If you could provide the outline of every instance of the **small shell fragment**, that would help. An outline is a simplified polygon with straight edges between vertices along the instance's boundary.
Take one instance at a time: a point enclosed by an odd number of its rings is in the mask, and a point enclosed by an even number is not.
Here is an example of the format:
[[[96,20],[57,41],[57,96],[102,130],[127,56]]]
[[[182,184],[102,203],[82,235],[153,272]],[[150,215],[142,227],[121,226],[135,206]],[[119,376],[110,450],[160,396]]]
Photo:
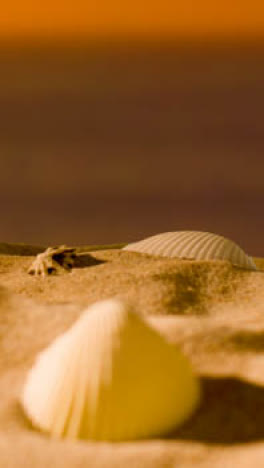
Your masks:
[[[116,299],[96,303],[87,309],[76,323],[64,334],[60,336],[45,350],[40,354],[26,381],[21,400],[24,409],[34,426],[48,433],[52,436],[65,438],[116,441],[138,439],[162,435],[175,428],[188,418],[199,402],[199,382],[193,374],[188,360],[175,345],[171,344],[128,305]]]
[[[222,236],[206,232],[192,231],[178,231],[174,232],[168,232],[152,236],[138,242],[130,244],[124,247],[123,250],[131,251],[153,255],[168,257],[174,257],[187,259],[204,260],[226,260],[236,266],[247,269],[256,270],[256,266],[252,258],[247,255],[236,243]]]
[[[45,252],[38,254],[36,258],[28,270],[28,274],[35,275],[47,276],[53,274],[63,273],[71,271],[74,265],[76,257],[76,252],[75,248],[68,247],[64,245],[57,247],[49,247]]]

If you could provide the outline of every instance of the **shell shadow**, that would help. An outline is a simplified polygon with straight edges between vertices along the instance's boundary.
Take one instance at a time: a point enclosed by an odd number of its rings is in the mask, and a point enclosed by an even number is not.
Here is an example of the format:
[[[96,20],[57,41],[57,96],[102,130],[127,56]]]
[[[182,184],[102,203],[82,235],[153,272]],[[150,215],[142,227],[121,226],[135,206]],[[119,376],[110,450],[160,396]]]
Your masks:
[[[264,387],[235,378],[226,377],[222,378],[203,377],[201,380],[202,388],[202,402],[199,408],[192,418],[185,423],[182,427],[171,434],[169,438],[197,441],[206,443],[219,444],[234,444],[264,440]]]
[[[202,403],[192,418],[187,421],[181,428],[176,430],[165,438],[168,440],[176,440],[200,442],[210,444],[222,444],[231,445],[245,443],[255,442],[264,440],[264,387],[242,381],[236,378],[215,378],[203,377],[201,380],[203,393],[202,398]],[[21,406],[18,402],[14,402],[13,413],[18,425],[30,431],[36,431],[32,424],[25,415]]]
[[[230,340],[230,344],[235,350],[239,350],[241,352],[245,351],[246,352],[251,352],[260,353],[264,352],[264,332],[262,331],[257,332],[245,331],[241,331],[236,333],[232,336]]]
[[[84,268],[98,265],[106,263],[106,262],[107,261],[96,258],[91,255],[87,253],[79,253],[81,254],[77,254],[76,258],[74,260],[74,268]]]

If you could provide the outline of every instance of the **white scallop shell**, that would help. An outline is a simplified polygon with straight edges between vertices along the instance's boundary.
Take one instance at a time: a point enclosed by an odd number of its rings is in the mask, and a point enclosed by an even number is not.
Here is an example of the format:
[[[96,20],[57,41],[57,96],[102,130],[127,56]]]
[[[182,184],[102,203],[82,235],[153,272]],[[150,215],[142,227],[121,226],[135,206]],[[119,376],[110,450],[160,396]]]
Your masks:
[[[175,346],[171,344],[128,306],[115,299],[93,304],[67,332],[59,337],[45,350],[39,356],[27,379],[21,400],[25,411],[35,426],[56,437],[117,441],[144,438],[163,434],[182,423],[193,411],[199,399],[199,385],[191,370],[189,362]]]
[[[234,242],[221,236],[207,232],[191,231],[177,231],[175,232],[168,232],[152,236],[141,241],[127,245],[123,249],[125,250],[167,257],[174,257],[187,259],[206,260],[214,259],[223,260],[228,260],[234,265],[247,269],[256,270],[256,266],[252,258],[246,255],[244,251]]]

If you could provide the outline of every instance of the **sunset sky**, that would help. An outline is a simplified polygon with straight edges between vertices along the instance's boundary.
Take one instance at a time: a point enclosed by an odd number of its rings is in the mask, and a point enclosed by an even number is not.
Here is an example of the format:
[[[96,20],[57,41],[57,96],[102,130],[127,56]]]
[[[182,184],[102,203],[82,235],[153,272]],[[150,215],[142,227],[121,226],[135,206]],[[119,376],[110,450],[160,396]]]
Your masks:
[[[129,2],[122,0],[102,0],[98,1],[78,0],[73,1],[65,0],[38,2],[34,0],[10,0],[1,4],[0,25],[0,34],[2,38],[35,37],[87,37],[118,36],[122,35],[133,36],[199,36],[203,35],[230,36],[264,36],[264,7],[262,0],[223,0],[217,3],[210,0],[162,0],[136,0]]]
[[[0,186],[1,212],[0,241],[53,245],[66,243],[70,245],[127,242],[168,230],[188,229],[215,232],[235,240],[249,253],[264,256],[263,236],[264,230],[263,208],[264,134],[263,102],[264,98],[264,0],[48,0],[7,0],[0,3]]]

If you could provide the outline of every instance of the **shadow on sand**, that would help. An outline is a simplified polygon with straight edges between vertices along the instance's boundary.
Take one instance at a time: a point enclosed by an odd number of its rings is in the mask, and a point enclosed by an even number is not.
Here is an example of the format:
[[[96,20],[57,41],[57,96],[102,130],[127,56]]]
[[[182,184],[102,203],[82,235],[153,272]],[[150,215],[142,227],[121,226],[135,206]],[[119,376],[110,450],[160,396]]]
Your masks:
[[[260,353],[264,352],[264,331],[262,330],[257,332],[244,330],[236,333],[230,338],[230,344],[236,351],[243,352],[249,352]]]
[[[201,379],[203,393],[202,402],[199,408],[191,419],[183,426],[166,437],[167,440],[171,440],[194,441],[212,444],[235,444],[255,442],[264,440],[264,387],[248,383],[236,378],[213,378],[205,377]],[[21,405],[16,402],[12,410],[16,418],[18,424],[31,431],[35,430],[30,422],[26,417],[22,409]]]
[[[98,259],[94,257],[88,253],[84,253],[82,254],[78,254],[75,259],[74,264],[74,268],[84,268],[99,265],[107,262],[104,260]]]
[[[264,439],[264,387],[243,381],[237,378],[216,378],[204,377],[201,379],[202,389],[202,402],[199,408],[192,418],[182,427],[169,436],[173,438],[218,444],[232,444],[259,441]]]

